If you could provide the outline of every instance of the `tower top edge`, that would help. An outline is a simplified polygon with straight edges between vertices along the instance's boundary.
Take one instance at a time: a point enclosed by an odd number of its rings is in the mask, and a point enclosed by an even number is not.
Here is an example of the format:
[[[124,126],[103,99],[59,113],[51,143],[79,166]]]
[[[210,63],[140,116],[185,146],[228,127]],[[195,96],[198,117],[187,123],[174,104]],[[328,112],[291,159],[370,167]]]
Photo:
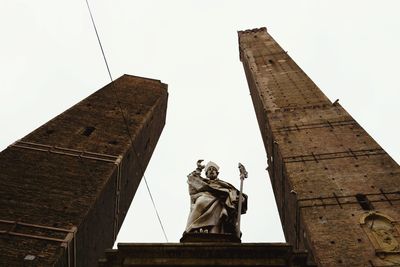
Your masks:
[[[254,33],[259,32],[267,32],[267,28],[265,27],[259,27],[261,28],[256,28],[244,30],[238,31],[238,33],[239,35],[246,34]]]
[[[167,87],[168,87],[168,84],[165,83],[158,79],[151,78],[140,76],[129,74],[123,74],[122,76],[117,79],[124,77],[125,75],[125,77],[129,77],[139,79],[145,80],[153,82],[159,83],[164,86]]]
[[[126,73],[121,76],[128,76],[134,78],[142,79],[144,80],[148,80],[156,82],[162,83],[161,80],[157,79],[151,78],[140,76],[129,74]]]

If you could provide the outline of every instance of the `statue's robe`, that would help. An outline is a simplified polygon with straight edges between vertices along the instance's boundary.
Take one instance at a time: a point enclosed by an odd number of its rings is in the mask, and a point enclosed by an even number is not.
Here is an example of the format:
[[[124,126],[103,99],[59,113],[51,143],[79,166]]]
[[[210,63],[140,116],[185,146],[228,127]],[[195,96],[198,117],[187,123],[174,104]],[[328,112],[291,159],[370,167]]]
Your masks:
[[[189,194],[191,199],[191,207],[186,229],[186,232],[192,232],[201,229],[210,229],[217,225],[221,232],[219,233],[235,233],[236,229],[235,228],[237,217],[237,207],[239,195],[239,191],[232,185],[219,179],[211,180],[202,177],[195,171],[188,175]],[[243,215],[247,209],[247,196],[243,193],[242,212]]]

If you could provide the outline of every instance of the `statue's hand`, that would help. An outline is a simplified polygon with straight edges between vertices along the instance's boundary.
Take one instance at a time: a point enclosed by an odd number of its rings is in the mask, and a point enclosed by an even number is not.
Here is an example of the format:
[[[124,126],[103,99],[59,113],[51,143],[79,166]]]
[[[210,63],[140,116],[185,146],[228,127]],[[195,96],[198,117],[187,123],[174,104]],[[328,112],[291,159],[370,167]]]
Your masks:
[[[201,171],[202,170],[206,167],[205,166],[201,164],[204,160],[200,159],[197,161],[197,169]]]
[[[197,161],[197,168],[190,174],[189,175],[201,176],[201,174],[202,170],[206,167],[205,166],[201,164],[204,161],[201,159]]]
[[[238,206],[239,202],[239,196],[238,196],[233,200],[232,201],[235,206]],[[242,198],[242,203],[244,203],[244,198]]]

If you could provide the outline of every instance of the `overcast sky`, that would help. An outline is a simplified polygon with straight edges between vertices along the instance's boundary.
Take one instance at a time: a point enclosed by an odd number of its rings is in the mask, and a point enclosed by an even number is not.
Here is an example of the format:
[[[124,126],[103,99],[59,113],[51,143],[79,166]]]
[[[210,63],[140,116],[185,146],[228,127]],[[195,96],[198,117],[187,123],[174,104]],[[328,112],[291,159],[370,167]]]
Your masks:
[[[169,99],[166,125],[145,174],[157,205],[170,242],[178,242],[184,230],[189,210],[189,196],[187,190],[186,175],[193,170],[197,159],[213,160],[220,165],[220,178],[239,186],[238,162],[243,162],[249,173],[249,178],[245,181],[244,190],[249,196],[249,211],[242,218],[243,242],[275,242],[284,240],[266,168],[266,157],[238,51],[237,30],[266,26],[271,34],[332,101],[339,98],[341,104],[396,161],[400,162],[399,120],[400,110],[398,102],[400,95],[399,76],[400,48],[400,1],[267,1],[167,0],[152,1],[112,0],[90,1],[113,77],[117,78],[124,73],[158,79],[169,85]],[[109,80],[84,0],[55,1],[51,0],[26,1],[16,0],[0,0],[0,120],[1,124],[0,145],[1,150],[108,83]],[[165,242],[145,187],[142,182],[116,242]]]

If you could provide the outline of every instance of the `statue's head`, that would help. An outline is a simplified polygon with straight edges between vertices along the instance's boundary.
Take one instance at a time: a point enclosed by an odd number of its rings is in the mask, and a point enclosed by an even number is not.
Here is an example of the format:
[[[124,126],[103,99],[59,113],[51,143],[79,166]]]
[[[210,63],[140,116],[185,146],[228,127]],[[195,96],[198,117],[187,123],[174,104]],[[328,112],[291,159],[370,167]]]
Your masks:
[[[205,171],[206,177],[210,179],[210,180],[214,180],[217,179],[219,172],[218,173],[219,167],[219,166],[213,162],[211,160],[205,167]]]

